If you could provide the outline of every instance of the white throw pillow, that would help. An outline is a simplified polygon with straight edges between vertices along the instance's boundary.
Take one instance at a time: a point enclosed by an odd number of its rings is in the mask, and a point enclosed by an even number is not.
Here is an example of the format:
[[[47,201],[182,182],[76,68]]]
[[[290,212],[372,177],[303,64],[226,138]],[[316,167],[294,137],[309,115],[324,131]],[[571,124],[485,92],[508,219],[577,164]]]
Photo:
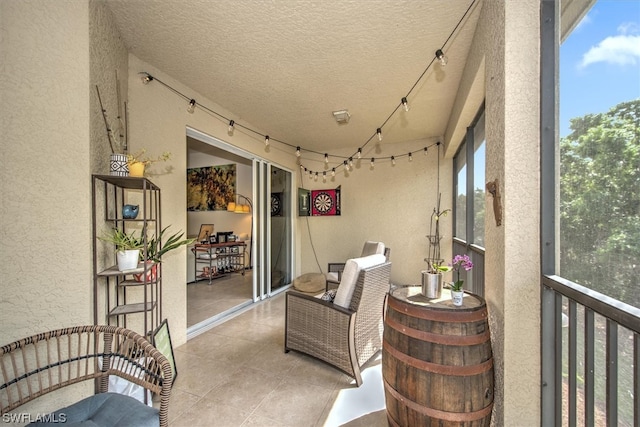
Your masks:
[[[345,308],[349,308],[360,270],[384,263],[386,260],[385,256],[381,254],[377,254],[369,256],[347,260],[337,292],[333,303]]]
[[[383,242],[380,242],[366,241],[364,245],[361,257],[363,257],[376,254],[384,254],[385,250],[385,246]]]

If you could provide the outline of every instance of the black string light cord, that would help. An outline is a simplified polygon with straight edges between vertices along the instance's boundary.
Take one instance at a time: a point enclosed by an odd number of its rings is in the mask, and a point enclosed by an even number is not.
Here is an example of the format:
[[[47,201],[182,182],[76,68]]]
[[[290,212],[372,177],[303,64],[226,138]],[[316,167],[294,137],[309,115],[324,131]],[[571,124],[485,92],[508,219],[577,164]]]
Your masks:
[[[453,36],[468,16],[477,0],[472,0],[468,7],[443,44],[441,48],[437,50],[430,62],[400,102],[370,137],[350,156],[344,156],[321,152],[288,143],[257,131],[233,120],[201,104],[197,103],[195,99],[189,97],[157,78],[146,72],[140,72],[144,84],[156,81],[182,98],[189,102],[189,112],[193,112],[196,106],[214,116],[228,123],[231,135],[235,127],[240,128],[263,138],[267,147],[271,142],[276,142],[294,149],[297,157],[301,158],[302,152],[315,154],[324,157],[325,168],[321,172],[308,169],[300,161],[300,166],[303,171],[316,179],[321,175],[325,180],[328,172],[332,177],[342,168],[352,170],[353,161],[363,160],[362,151],[369,143],[380,135],[383,128],[396,113],[402,108],[407,108],[408,98],[436,60],[441,60],[444,55],[443,51]],[[371,158],[371,166],[373,167],[376,160],[390,160],[393,164],[398,158],[408,157],[411,161],[415,151],[403,154]],[[422,148],[425,156],[431,147],[435,145],[439,148],[441,141]],[[337,158],[341,161],[334,166],[328,165],[328,158]]]

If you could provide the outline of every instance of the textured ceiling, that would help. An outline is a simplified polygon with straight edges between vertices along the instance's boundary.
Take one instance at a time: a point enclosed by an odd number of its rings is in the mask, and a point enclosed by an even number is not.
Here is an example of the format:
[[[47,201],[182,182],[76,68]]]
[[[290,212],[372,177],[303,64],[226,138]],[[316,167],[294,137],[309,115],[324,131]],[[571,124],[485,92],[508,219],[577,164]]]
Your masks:
[[[234,120],[281,141],[322,152],[342,148],[354,150],[365,143],[383,123],[384,143],[441,137],[445,131],[475,29],[481,0],[476,0],[467,17],[448,39],[474,0],[189,0],[104,0],[114,15],[117,26],[130,52],[230,111]],[[349,109],[351,117],[349,124],[337,125],[331,111]],[[436,50],[443,47],[450,62],[445,68],[432,61]],[[410,112],[399,109],[393,114],[402,97],[408,94]],[[426,69],[424,77],[412,88]]]

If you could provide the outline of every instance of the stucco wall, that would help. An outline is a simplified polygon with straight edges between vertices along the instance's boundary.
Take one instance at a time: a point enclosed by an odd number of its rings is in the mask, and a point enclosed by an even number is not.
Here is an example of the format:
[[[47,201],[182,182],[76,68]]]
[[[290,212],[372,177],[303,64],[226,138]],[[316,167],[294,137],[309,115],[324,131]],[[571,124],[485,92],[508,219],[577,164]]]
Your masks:
[[[121,122],[126,128],[125,105],[127,100],[128,84],[128,53],[113,20],[111,12],[101,1],[91,0],[89,4],[90,19],[89,23],[90,45],[90,85],[89,89],[90,99],[90,144],[91,172],[95,174],[109,174],[109,157],[112,145],[115,152],[123,152],[123,147],[114,143],[110,144],[98,96],[99,89],[102,106],[106,111],[107,123],[113,131],[119,129],[117,117],[121,113]],[[117,94],[117,79],[120,86],[120,109],[118,109]]]
[[[0,287],[0,342],[4,343],[38,332],[71,325],[92,323],[90,283],[90,178],[89,113],[90,109],[89,84],[89,10],[87,2],[4,1],[0,2],[0,42],[0,81],[2,153],[0,157],[1,204]]]
[[[381,143],[379,149],[372,146],[372,153],[366,152],[359,164],[355,161],[354,168],[346,177],[343,170],[339,171],[334,179],[328,178],[325,184],[320,177],[317,181],[304,175],[297,185],[309,189],[331,189],[340,186],[342,197],[342,215],[335,217],[315,217],[301,218],[302,273],[326,271],[328,262],[344,262],[349,258],[360,256],[364,242],[368,240],[381,241],[391,248],[392,282],[404,284],[420,284],[421,277],[420,272],[428,266],[423,260],[428,254],[429,245],[426,237],[429,233],[431,215],[437,203],[438,151],[434,145],[424,156],[422,148],[434,144],[438,140],[424,140],[390,145]],[[451,161],[440,159],[440,189],[442,196],[441,209],[451,209]],[[449,258],[450,252],[451,228],[451,215],[441,219],[441,228],[443,256]],[[370,158],[405,154],[413,152],[413,160],[409,161],[407,157],[398,158],[394,167],[389,160],[377,161],[374,168],[370,168]],[[312,170],[322,170],[321,163],[307,163]],[[313,243],[320,267],[316,263],[309,236]],[[353,155],[353,151],[343,153],[347,156]],[[421,120],[415,116],[410,120]]]
[[[486,297],[488,302],[495,364],[496,382],[494,425],[538,426],[540,417],[540,344],[539,189],[539,111],[535,106],[539,105],[539,1],[504,2],[500,0],[485,0],[477,32],[477,40],[486,56],[486,181],[499,180],[503,209],[502,227],[496,226],[491,196],[486,197],[485,237],[486,241],[485,276]]]

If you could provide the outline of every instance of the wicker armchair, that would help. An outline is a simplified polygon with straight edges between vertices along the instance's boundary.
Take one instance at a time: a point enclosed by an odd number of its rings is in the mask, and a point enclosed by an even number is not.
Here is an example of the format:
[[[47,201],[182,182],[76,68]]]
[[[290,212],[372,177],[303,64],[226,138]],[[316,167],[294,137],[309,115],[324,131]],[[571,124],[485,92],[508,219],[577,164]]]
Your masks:
[[[330,364],[354,378],[358,387],[362,384],[361,367],[374,355],[381,350],[383,325],[382,315],[385,298],[390,286],[390,277],[391,263],[387,262],[360,270],[348,310],[347,309],[325,300],[295,291],[287,291],[286,299],[285,352],[293,350],[307,354]]]
[[[79,382],[94,380],[96,393],[92,396],[53,413],[50,419],[61,421],[60,415],[68,423],[80,422],[90,419],[94,425],[157,425],[164,427],[168,426],[168,407],[172,382],[172,369],[168,359],[142,336],[128,329],[113,326],[91,325],[61,329],[39,334],[11,343],[0,348],[0,370],[4,384],[0,385],[0,413],[5,414],[45,394]],[[159,409],[153,408],[131,397],[114,393],[107,393],[109,380],[112,375],[125,379],[159,395]]]

